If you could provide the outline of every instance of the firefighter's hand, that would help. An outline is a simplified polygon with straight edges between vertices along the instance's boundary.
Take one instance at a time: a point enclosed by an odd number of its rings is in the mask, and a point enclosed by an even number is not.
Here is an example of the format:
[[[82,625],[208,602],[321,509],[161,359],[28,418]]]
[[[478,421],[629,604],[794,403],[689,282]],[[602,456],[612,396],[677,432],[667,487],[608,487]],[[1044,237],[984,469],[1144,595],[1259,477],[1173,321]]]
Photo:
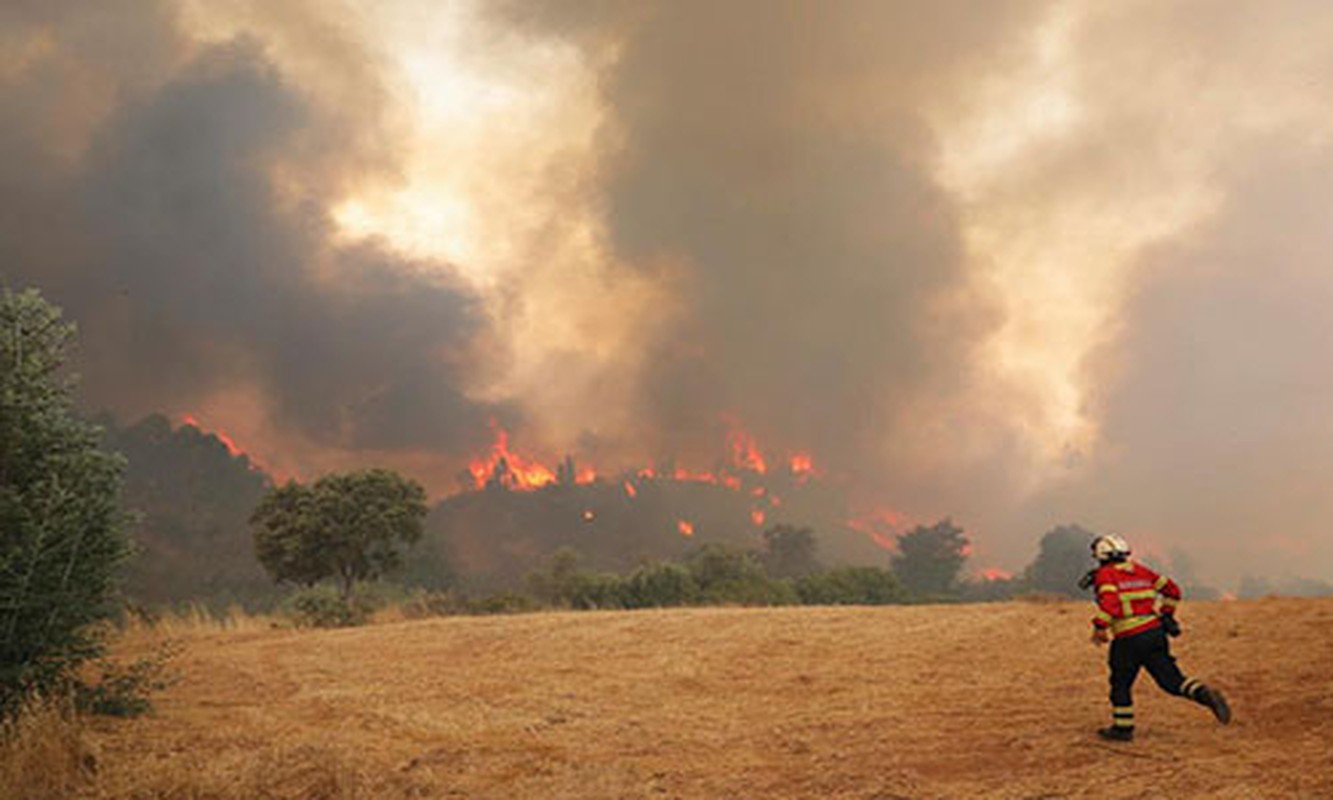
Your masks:
[[[1109,642],[1109,634],[1106,628],[1094,627],[1090,640],[1093,644],[1098,646],[1106,644]]]

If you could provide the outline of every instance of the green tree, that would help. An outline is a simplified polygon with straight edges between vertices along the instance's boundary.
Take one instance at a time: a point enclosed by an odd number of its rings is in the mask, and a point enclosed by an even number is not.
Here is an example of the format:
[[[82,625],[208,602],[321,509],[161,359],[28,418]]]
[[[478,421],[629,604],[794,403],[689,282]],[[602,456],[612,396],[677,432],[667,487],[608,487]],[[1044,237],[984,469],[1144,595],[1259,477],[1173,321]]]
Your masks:
[[[74,380],[61,373],[76,330],[34,290],[16,292],[0,288],[0,711],[10,711],[26,691],[52,688],[72,675],[73,668],[100,653],[101,643],[94,625],[114,612],[115,571],[129,552],[123,531],[126,520],[119,502],[123,459],[100,449],[101,429],[74,414],[72,396]]]
[[[534,570],[525,576],[526,588],[535,598],[549,605],[569,605],[570,597],[581,574],[579,570],[579,553],[572,547],[561,547],[551,555],[544,569]]]
[[[919,526],[897,537],[898,553],[891,557],[892,572],[908,590],[921,597],[950,595],[956,590],[959,572],[965,560],[970,544],[962,529],[947,518],[930,527]]]
[[[270,479],[243,455],[236,456],[215,436],[187,423],[174,428],[165,416],[151,415],[130,426],[118,426],[111,417],[96,420],[106,427],[106,445],[127,458],[122,495],[123,506],[137,517],[134,533],[137,555],[122,572],[122,591],[128,599],[148,606],[198,601],[219,610],[236,603],[254,607],[276,599],[277,591],[253,553],[247,519],[271,485]]]
[[[1040,541],[1038,556],[1024,571],[1024,580],[1029,589],[1074,597],[1086,594],[1078,588],[1078,580],[1094,565],[1090,555],[1090,544],[1097,535],[1075,524],[1059,526],[1047,532]]]
[[[813,532],[810,528],[781,524],[765,530],[763,536],[765,546],[761,556],[762,564],[769,575],[776,578],[795,578],[817,572],[820,568],[816,553],[816,544]]]
[[[418,541],[427,509],[424,489],[417,483],[386,469],[370,469],[356,472],[326,475],[308,487],[292,481],[267,493],[250,519],[257,558],[274,579],[308,586],[328,578],[336,579],[343,601],[350,601],[356,581],[371,580],[402,566],[401,547]]]
[[[766,575],[754,553],[721,544],[716,543],[702,546],[687,557],[684,566],[699,590],[699,599],[702,603],[752,605],[779,605],[795,603],[797,599],[794,591],[787,582],[774,580]]]
[[[644,565],[634,571],[624,584],[625,606],[635,608],[675,607],[695,604],[699,601],[700,589],[690,572],[684,566],[670,562]]]

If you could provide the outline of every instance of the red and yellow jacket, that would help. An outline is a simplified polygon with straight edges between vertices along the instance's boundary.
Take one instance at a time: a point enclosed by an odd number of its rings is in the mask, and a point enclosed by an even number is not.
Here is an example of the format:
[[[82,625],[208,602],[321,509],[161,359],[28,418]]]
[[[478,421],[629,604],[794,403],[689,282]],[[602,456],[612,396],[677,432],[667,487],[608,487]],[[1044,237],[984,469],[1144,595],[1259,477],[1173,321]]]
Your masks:
[[[1098,609],[1092,621],[1096,628],[1109,628],[1115,638],[1129,636],[1160,626],[1158,614],[1171,614],[1182,596],[1179,586],[1168,577],[1160,575],[1147,567],[1132,561],[1104,565],[1097,570],[1095,577]],[[1159,593],[1163,599],[1159,609],[1157,603]]]

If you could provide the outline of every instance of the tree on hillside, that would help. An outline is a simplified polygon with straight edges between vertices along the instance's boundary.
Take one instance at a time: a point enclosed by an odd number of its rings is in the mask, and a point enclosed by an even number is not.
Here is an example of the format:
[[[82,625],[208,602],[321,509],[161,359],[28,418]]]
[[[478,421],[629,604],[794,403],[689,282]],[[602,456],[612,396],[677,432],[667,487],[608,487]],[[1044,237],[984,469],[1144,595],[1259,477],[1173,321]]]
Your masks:
[[[122,533],[125,517],[118,502],[124,460],[99,448],[101,429],[75,416],[72,399],[73,380],[60,373],[76,330],[33,289],[17,293],[0,288],[0,712],[10,711],[26,691],[49,689],[70,676],[73,669],[101,651],[92,625],[113,613],[114,574],[129,550]]]
[[[139,517],[133,531],[137,554],[123,574],[123,592],[129,600],[148,605],[201,602],[219,609],[235,603],[255,605],[274,598],[276,588],[254,556],[247,519],[271,485],[269,477],[242,455],[236,455],[216,436],[188,423],[174,427],[166,417],[154,414],[126,427],[109,418],[104,419],[108,446],[128,459],[122,495],[124,507]]]
[[[907,590],[924,597],[952,594],[956,589],[959,572],[966,558],[969,542],[962,530],[947,518],[930,527],[919,526],[897,537],[898,553],[891,557],[891,566],[894,574]]]
[[[763,536],[765,545],[761,555],[761,560],[768,574],[776,578],[796,578],[817,572],[820,568],[816,555],[816,544],[813,532],[810,528],[781,524],[765,530]]]
[[[1075,524],[1058,526],[1047,533],[1040,540],[1038,557],[1025,569],[1024,578],[1029,588],[1033,590],[1080,597],[1085,594],[1078,586],[1078,581],[1093,565],[1090,555],[1090,544],[1097,535]]]
[[[267,493],[250,519],[257,558],[274,579],[308,586],[328,578],[335,578],[344,601],[350,600],[355,582],[374,579],[402,565],[401,546],[413,544],[421,537],[423,520],[427,511],[425,493],[419,484],[387,469],[372,469],[349,473],[327,475],[308,487],[292,481]]]

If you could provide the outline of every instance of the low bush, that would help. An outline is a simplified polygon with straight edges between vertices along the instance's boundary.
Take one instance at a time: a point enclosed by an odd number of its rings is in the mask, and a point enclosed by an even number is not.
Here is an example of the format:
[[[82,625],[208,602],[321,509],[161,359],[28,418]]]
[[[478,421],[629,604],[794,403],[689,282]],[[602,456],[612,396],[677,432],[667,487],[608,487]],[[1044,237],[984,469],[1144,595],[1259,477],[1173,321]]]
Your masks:
[[[789,583],[769,577],[765,572],[754,553],[722,545],[707,545],[687,557],[685,567],[699,588],[699,602],[703,604],[758,606],[795,604],[799,599]]]
[[[621,599],[625,608],[655,608],[693,605],[699,602],[701,595],[700,587],[688,569],[681,565],[672,563],[656,563],[642,566],[623,581]]]
[[[180,646],[173,642],[165,642],[152,654],[125,665],[107,658],[95,663],[99,678],[93,683],[78,682],[74,687],[74,702],[78,710],[106,716],[129,717],[142,715],[152,710],[151,695],[168,687],[175,679],[168,669],[170,660],[179,652]]]
[[[464,613],[484,615],[493,614],[506,614],[528,612],[538,610],[541,605],[529,595],[518,592],[499,592],[492,594],[466,600]]]
[[[795,592],[801,603],[808,605],[875,605],[898,604],[907,602],[907,593],[890,570],[876,567],[845,567],[802,577],[795,582]]]
[[[295,592],[283,602],[283,610],[298,627],[333,628],[357,626],[365,623],[373,608],[371,604],[360,598],[344,599],[332,586],[318,585]]]

